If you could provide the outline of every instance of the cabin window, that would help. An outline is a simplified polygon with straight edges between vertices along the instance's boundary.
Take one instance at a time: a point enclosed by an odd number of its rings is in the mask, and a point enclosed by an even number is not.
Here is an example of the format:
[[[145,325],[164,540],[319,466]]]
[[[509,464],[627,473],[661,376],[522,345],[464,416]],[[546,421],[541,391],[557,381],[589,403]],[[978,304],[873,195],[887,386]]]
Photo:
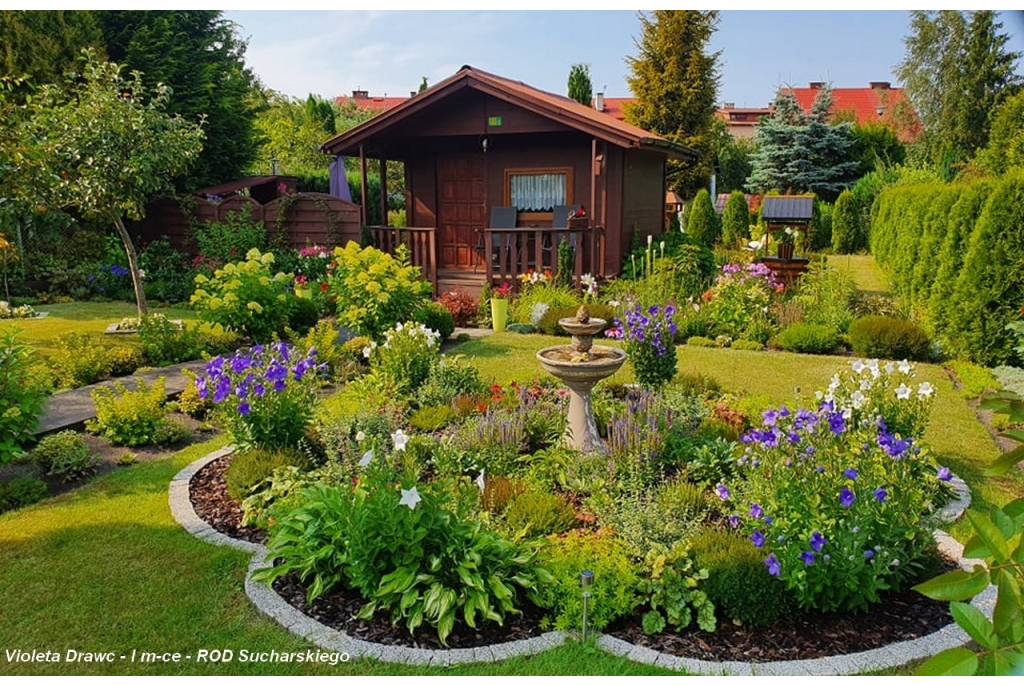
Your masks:
[[[516,207],[518,211],[528,213],[551,212],[555,206],[569,204],[571,199],[570,193],[571,183],[571,169],[514,169],[506,171],[506,205]]]

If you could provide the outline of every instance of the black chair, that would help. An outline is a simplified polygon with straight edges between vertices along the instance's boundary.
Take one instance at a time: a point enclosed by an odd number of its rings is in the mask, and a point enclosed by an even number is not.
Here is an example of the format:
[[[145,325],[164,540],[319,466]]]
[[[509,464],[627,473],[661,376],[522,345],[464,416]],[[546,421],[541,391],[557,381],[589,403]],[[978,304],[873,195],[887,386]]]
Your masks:
[[[491,206],[489,228],[503,229],[516,227],[517,221],[517,211],[516,207],[496,206]],[[500,266],[501,234],[491,233],[491,242],[490,258],[494,267]],[[481,231],[476,250],[482,259],[486,259],[485,238],[485,232]],[[506,263],[511,265],[511,240],[506,249]],[[474,264],[474,274],[477,270],[477,264]]]
[[[553,207],[552,222],[552,229],[568,229],[569,214],[582,206],[576,203],[575,205],[557,205]],[[551,239],[560,234],[552,232],[549,238],[546,238],[543,248],[546,252],[556,248],[561,239]],[[568,233],[569,244],[573,251],[576,249],[577,237],[575,233]]]

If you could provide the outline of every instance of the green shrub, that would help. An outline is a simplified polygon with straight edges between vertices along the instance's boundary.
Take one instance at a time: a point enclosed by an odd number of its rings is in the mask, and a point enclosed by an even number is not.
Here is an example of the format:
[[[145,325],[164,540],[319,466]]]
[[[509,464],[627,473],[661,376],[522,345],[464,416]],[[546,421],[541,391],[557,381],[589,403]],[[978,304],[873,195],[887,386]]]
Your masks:
[[[683,371],[678,374],[671,383],[669,387],[675,387],[687,394],[698,396],[704,396],[708,397],[718,395],[721,390],[720,384],[714,377],[706,375],[700,372],[695,372]]]
[[[87,422],[87,430],[109,440],[112,444],[132,447],[153,444],[168,443],[176,437],[167,427],[164,404],[166,400],[165,385],[166,378],[162,376],[150,388],[139,378],[137,391],[128,391],[120,381],[115,382],[113,388],[101,386],[92,391],[90,395],[96,407],[96,419]]]
[[[580,304],[579,299],[571,288],[560,286],[541,277],[535,282],[527,281],[518,295],[510,303],[510,320],[517,323],[528,323],[536,326],[547,311],[556,308],[562,310],[567,310],[571,309],[574,315]]]
[[[453,290],[442,293],[438,299],[438,303],[445,307],[451,314],[455,325],[460,327],[464,327],[470,324],[476,316],[478,305],[477,301],[474,297],[463,291],[457,290]]]
[[[850,190],[844,190],[836,200],[832,218],[832,249],[834,254],[849,254],[856,251],[859,241],[859,234],[860,212],[856,198]]]
[[[300,335],[305,335],[320,321],[320,310],[315,300],[296,296],[287,297],[287,310],[286,315],[288,327]]]
[[[422,303],[429,300],[432,290],[431,284],[421,278],[420,269],[409,263],[407,251],[403,245],[397,248],[394,256],[371,247],[362,248],[351,240],[344,248],[336,247],[334,253],[336,265],[329,277],[329,294],[336,299],[338,319],[346,325],[377,339],[399,322],[409,321]]]
[[[765,346],[761,343],[757,341],[740,339],[731,342],[730,347],[737,350],[756,351],[761,351],[765,349]]]
[[[650,609],[642,616],[642,626],[646,634],[660,633],[670,626],[677,632],[688,626],[696,618],[697,625],[704,631],[713,632],[716,627],[713,602],[709,600],[702,586],[708,572],[696,566],[687,551],[685,544],[676,544],[668,551],[652,550],[645,557],[645,576],[638,589],[646,598],[646,602]]]
[[[60,388],[75,388],[94,383],[109,375],[110,369],[106,346],[97,343],[92,337],[86,334],[71,333],[57,338],[57,348],[51,355],[49,360],[55,383]]]
[[[971,400],[978,398],[987,390],[991,389],[998,390],[1002,389],[992,372],[988,369],[968,362],[956,360],[949,363],[949,368],[955,375],[961,386],[959,394],[966,399]]]
[[[432,433],[442,430],[458,417],[457,413],[450,405],[427,405],[413,412],[409,419],[409,425],[414,429],[423,432]]]
[[[443,342],[451,336],[455,329],[454,317],[443,305],[429,300],[421,304],[413,314],[411,320],[417,323],[422,323],[428,328],[437,332],[440,336],[439,341]]]
[[[441,356],[430,368],[425,381],[419,389],[416,398],[421,406],[440,405],[448,405],[461,395],[477,396],[482,394],[488,389],[476,367],[460,355]]]
[[[856,320],[850,325],[849,338],[854,354],[869,358],[928,360],[931,356],[931,341],[926,332],[913,322],[881,316],[867,316]]]
[[[719,618],[753,627],[767,626],[793,615],[796,608],[794,600],[786,591],[785,585],[766,573],[763,556],[746,538],[736,533],[705,527],[699,534],[690,538],[690,551],[698,567],[707,571],[708,577],[700,585],[718,612]]]
[[[146,273],[143,285],[145,294],[148,300],[176,303],[187,301],[193,289],[192,273],[189,268],[187,255],[173,249],[167,236],[162,236],[141,248],[139,252],[139,268]]]
[[[718,345],[714,339],[702,336],[692,336],[685,341],[687,345],[698,347],[717,347]]]
[[[251,220],[252,206],[247,204],[237,211],[229,211],[224,221],[199,223],[192,228],[192,235],[203,263],[215,268],[234,261],[238,261],[252,249],[262,250],[268,247],[267,236],[263,222]]]
[[[33,435],[45,400],[46,392],[32,366],[34,360],[31,348],[18,342],[15,331],[6,331],[0,335],[0,467],[22,453],[21,445]]]
[[[0,481],[0,513],[12,510],[38,502],[47,497],[48,489],[45,483],[39,479],[31,476],[20,476],[8,481]]]
[[[813,260],[807,272],[799,279],[791,304],[802,309],[804,322],[828,326],[840,332],[846,332],[853,318],[850,310],[856,291],[855,284],[849,275],[831,266],[825,260]]]
[[[380,346],[371,344],[371,366],[375,374],[380,374],[388,378],[406,395],[412,395],[423,385],[436,361],[440,343],[437,333],[422,324],[404,323],[398,322],[394,328],[385,332],[384,341]]]
[[[642,558],[650,550],[655,548],[665,551],[698,528],[705,517],[709,505],[701,490],[692,484],[681,482],[671,482],[644,494],[623,491],[613,495],[609,493],[596,493],[587,500],[587,505],[593,510],[602,526],[610,527],[629,549],[634,557]]]
[[[708,190],[702,188],[691,202],[688,217],[686,231],[687,235],[706,247],[711,247],[719,240],[720,234],[719,220],[716,214]]]
[[[501,515],[512,500],[526,491],[526,485],[521,481],[515,481],[499,476],[487,475],[484,480],[485,484],[481,499],[481,507],[483,511]]]
[[[108,350],[108,363],[111,375],[118,376],[128,375],[133,373],[137,369],[144,364],[144,360],[142,352],[138,348],[127,346],[116,346]]]
[[[182,369],[182,374],[189,380],[177,398],[178,411],[194,419],[201,420],[205,419],[214,408],[213,402],[208,398],[201,398],[196,384],[197,376],[194,372],[188,369]]]
[[[832,354],[839,344],[839,336],[837,331],[830,327],[811,323],[799,322],[789,326],[775,336],[775,342],[781,349],[789,351],[810,354]]]
[[[504,511],[506,525],[516,538],[522,538],[563,533],[573,527],[576,519],[574,510],[571,504],[558,494],[539,492],[525,492],[511,499]]]
[[[570,335],[558,324],[559,319],[575,317],[578,311],[579,305],[571,306],[552,307],[546,310],[537,325],[538,330],[545,335],[564,336]],[[587,304],[592,319],[599,318],[611,324],[616,317],[615,309],[607,305],[597,303]]]
[[[296,449],[277,448],[279,449],[255,449],[235,454],[231,459],[225,474],[225,480],[229,495],[235,500],[240,502],[250,495],[254,487],[272,475],[276,469],[289,466],[295,467],[301,470],[309,470],[310,464],[306,456]]]
[[[180,363],[200,358],[203,347],[198,328],[175,323],[162,314],[157,313],[142,318],[138,328],[138,333],[146,360],[151,364],[156,366]]]
[[[69,482],[94,473],[99,463],[98,457],[91,453],[82,435],[73,430],[67,430],[42,438],[32,452],[32,458],[40,470],[47,475],[61,477],[63,482]]]
[[[742,191],[737,190],[730,193],[725,205],[722,217],[722,244],[729,249],[736,249],[750,237],[750,216],[746,199]]]
[[[540,585],[538,603],[549,610],[550,616],[542,625],[562,630],[579,628],[582,618],[582,599],[580,585],[580,571],[587,570],[594,572],[595,582],[590,588],[591,596],[588,618],[589,624],[594,630],[600,630],[616,619],[629,613],[642,601],[637,589],[640,581],[638,570],[632,563],[629,550],[621,541],[606,534],[574,530],[561,537],[552,539],[546,548],[544,564],[553,576],[553,582]]]
[[[202,320],[222,325],[225,329],[237,332],[256,342],[269,341],[274,334],[283,332],[290,307],[288,299],[296,296],[286,287],[293,281],[293,274],[280,272],[273,274],[274,255],[270,252],[263,254],[254,247],[246,255],[245,261],[227,263],[210,277],[200,274],[195,277],[196,289],[190,300]]]
[[[676,341],[680,343],[685,343],[689,338],[697,336],[706,337],[710,334],[712,325],[706,313],[703,309],[699,311],[693,311],[690,307],[685,307],[680,310],[680,315],[677,321],[677,328]]]

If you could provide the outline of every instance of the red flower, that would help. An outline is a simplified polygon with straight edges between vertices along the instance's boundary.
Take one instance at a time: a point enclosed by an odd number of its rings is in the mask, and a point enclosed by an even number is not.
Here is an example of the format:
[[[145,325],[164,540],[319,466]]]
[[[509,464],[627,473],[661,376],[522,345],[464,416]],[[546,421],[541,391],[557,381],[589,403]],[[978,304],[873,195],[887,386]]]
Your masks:
[[[328,283],[324,282],[320,283],[320,288],[322,292],[326,292],[328,289]]]

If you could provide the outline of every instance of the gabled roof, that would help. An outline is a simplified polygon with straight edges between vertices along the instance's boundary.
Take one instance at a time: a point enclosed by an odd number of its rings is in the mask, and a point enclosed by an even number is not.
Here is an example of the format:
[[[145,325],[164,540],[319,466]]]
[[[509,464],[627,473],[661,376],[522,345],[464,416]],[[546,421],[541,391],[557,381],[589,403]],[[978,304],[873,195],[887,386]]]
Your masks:
[[[409,99],[409,96],[401,97],[376,96],[364,95],[357,95],[355,96],[339,96],[335,98],[335,102],[341,107],[352,106],[363,111],[379,112],[383,110],[391,109]]]
[[[772,220],[776,221],[795,220],[810,220],[813,216],[813,195],[801,195],[797,196],[767,196],[763,198],[761,209],[763,219],[767,221]]]
[[[909,108],[909,101],[902,88],[893,88],[889,82],[870,82],[867,88],[832,88],[833,103],[830,114],[834,115],[850,112],[854,114],[857,124],[882,123],[893,128],[903,141],[912,141],[917,135],[916,122],[899,121],[897,115],[899,108]],[[789,88],[802,110],[809,113],[816,97],[826,85],[822,82],[811,82],[807,88]]]
[[[688,158],[696,155],[689,148],[635,126],[625,123],[568,98],[539,90],[528,85],[467,66],[463,67],[455,74],[360,125],[333,138],[323,144],[322,150],[330,154],[353,154],[359,146],[391,126],[413,116],[448,96],[467,88],[481,92],[620,147],[657,150],[675,158]]]

